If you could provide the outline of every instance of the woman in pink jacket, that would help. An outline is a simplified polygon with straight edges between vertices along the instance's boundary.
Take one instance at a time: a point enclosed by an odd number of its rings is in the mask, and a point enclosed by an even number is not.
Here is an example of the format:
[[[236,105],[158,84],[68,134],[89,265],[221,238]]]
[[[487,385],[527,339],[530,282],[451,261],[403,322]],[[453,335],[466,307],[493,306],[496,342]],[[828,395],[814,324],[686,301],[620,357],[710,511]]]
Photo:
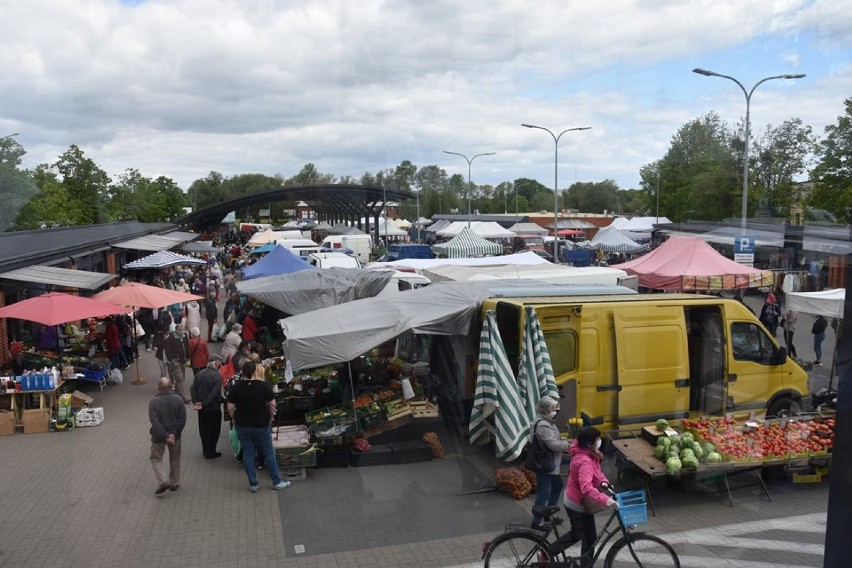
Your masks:
[[[568,478],[564,496],[564,505],[571,524],[571,531],[562,536],[550,549],[554,556],[581,540],[581,552],[584,556],[581,560],[581,567],[592,566],[592,558],[585,555],[592,549],[597,537],[594,513],[587,513],[584,501],[591,501],[602,507],[612,508],[617,506],[616,501],[599,490],[602,483],[609,483],[601,468],[602,455],[600,448],[602,440],[600,430],[590,426],[582,428],[569,450],[571,459]]]

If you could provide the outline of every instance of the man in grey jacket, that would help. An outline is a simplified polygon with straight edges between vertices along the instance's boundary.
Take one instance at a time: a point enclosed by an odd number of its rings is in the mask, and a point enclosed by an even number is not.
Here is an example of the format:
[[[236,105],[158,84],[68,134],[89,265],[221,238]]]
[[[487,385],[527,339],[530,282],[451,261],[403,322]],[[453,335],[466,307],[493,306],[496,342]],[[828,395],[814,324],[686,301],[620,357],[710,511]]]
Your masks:
[[[171,380],[167,377],[161,377],[158,382],[158,394],[149,401],[149,414],[151,441],[150,460],[159,485],[155,492],[157,496],[168,490],[175,491],[179,487],[180,479],[181,435],[186,423],[186,410],[184,400],[173,391]],[[163,458],[167,447],[169,454],[169,471],[167,476],[164,469]]]

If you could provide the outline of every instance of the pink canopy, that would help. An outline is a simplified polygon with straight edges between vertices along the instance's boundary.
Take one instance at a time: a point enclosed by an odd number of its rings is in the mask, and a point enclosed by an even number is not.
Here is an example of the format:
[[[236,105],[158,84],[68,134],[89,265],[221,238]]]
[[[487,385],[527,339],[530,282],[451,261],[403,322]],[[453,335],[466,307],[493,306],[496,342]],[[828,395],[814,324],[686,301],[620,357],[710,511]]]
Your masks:
[[[670,238],[658,248],[634,260],[617,265],[618,268],[638,277],[640,286],[656,289],[675,291],[728,290],[754,287],[771,286],[773,282],[773,275],[771,271],[763,271],[739,264],[721,255],[700,238],[676,236]]]

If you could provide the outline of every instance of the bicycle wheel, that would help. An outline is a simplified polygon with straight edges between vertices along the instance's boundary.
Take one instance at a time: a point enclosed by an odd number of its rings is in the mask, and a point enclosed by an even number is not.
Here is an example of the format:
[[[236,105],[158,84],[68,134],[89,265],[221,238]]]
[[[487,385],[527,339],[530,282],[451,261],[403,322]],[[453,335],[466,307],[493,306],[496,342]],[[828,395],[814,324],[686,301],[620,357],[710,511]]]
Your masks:
[[[502,534],[492,541],[484,556],[484,568],[515,568],[528,567],[534,562],[551,561],[550,557],[547,553],[547,541],[540,536],[525,532],[514,532]]]
[[[605,558],[604,568],[621,568],[641,566],[643,568],[681,568],[677,554],[671,546],[661,538],[645,533],[631,533],[614,543]],[[632,553],[631,546],[627,545],[632,543]]]

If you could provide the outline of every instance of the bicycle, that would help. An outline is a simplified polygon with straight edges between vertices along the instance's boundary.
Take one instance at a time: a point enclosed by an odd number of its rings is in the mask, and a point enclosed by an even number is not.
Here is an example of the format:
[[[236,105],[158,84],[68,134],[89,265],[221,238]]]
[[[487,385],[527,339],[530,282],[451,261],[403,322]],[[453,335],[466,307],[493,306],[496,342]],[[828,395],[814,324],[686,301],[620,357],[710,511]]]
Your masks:
[[[587,553],[593,563],[606,551],[604,568],[618,568],[626,566],[638,566],[642,568],[680,568],[679,558],[673,547],[659,537],[643,532],[631,532],[634,526],[647,522],[647,513],[644,490],[629,491],[616,494],[610,486],[601,489],[617,500],[619,507],[613,510],[597,537],[592,549]],[[551,521],[559,510],[558,506],[533,508],[533,513],[546,521],[549,528],[539,530],[520,525],[506,525],[505,532],[483,546],[484,568],[579,568],[585,556],[571,556],[565,551],[555,554],[551,554],[550,547],[560,537],[557,525]],[[616,538],[607,551],[607,544]]]

